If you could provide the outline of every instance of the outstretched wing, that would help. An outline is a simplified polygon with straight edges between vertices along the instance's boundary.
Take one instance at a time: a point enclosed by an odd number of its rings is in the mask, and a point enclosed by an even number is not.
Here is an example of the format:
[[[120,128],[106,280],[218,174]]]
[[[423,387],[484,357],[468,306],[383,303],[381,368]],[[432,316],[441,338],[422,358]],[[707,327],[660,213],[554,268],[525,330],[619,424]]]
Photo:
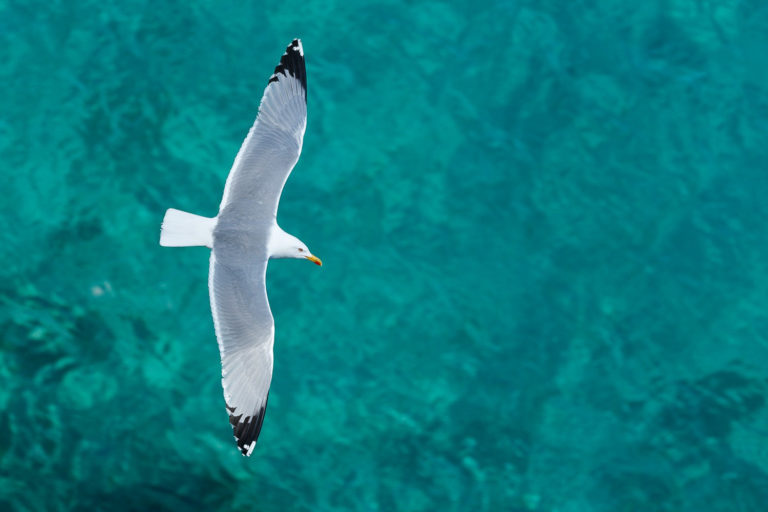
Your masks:
[[[260,432],[266,408],[273,367],[274,324],[267,298],[265,284],[266,260],[262,264],[238,265],[217,261],[215,250],[211,255],[209,274],[209,287],[211,306],[222,363],[222,382],[227,409],[238,447],[244,455],[250,455]]]
[[[219,218],[235,217],[246,218],[264,218],[276,215],[280,195],[285,182],[300,155],[306,124],[306,73],[303,49],[300,40],[295,39],[287,48],[269,81],[261,101],[258,115],[236,157],[227,179],[220,208]]]

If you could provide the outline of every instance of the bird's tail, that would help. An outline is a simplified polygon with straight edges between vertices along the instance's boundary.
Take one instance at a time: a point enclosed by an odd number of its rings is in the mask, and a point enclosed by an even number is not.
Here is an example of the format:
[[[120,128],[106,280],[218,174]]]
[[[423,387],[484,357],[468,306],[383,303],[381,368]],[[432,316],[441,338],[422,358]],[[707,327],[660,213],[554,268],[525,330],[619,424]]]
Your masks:
[[[199,246],[203,246],[212,247],[213,239],[213,230],[217,222],[217,218],[209,218],[200,216],[171,208],[166,211],[162,224],[160,239],[160,245],[168,247]]]

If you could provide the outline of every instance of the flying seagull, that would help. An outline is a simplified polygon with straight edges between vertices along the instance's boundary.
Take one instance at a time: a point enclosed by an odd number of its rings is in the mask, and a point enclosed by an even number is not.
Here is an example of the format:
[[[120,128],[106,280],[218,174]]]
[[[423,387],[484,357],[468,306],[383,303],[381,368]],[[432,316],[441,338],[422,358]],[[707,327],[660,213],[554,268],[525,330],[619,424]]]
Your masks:
[[[300,40],[294,39],[281,58],[265,89],[256,119],[238,153],[226,181],[218,215],[212,219],[169,208],[162,222],[160,245],[169,247],[204,246],[211,248],[209,275],[209,291],[212,314],[222,362],[222,382],[227,411],[238,447],[244,456],[249,456],[253,450],[264,420],[273,368],[274,323],[267,297],[265,276],[268,260],[272,258],[300,258],[322,265],[321,260],[312,254],[304,243],[281,229],[276,221],[279,199],[286,180],[300,155],[306,124],[306,75],[303,49]]]

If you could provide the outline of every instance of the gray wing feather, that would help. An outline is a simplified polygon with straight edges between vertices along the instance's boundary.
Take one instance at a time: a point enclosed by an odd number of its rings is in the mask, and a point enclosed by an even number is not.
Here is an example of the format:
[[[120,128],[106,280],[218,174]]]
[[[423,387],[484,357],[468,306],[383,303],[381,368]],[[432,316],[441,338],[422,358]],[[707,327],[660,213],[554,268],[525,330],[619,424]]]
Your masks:
[[[306,124],[306,75],[302,46],[296,39],[287,49],[270,80],[262,98],[258,115],[236,157],[226,183],[219,214],[219,219],[226,219],[229,213],[245,214],[245,218],[264,218],[276,216],[279,200],[285,181],[298,160],[301,151]]]
[[[212,251],[209,272],[209,287],[212,313],[222,362],[222,383],[226,405],[238,445],[244,455],[250,455],[258,437],[266,408],[273,366],[274,325],[266,294],[265,280],[266,262],[249,266],[231,266],[217,261],[216,253]]]
[[[227,408],[238,446],[244,455],[250,455],[258,437],[264,417],[272,374],[273,358],[274,324],[267,298],[265,279],[268,256],[267,245],[283,186],[300,155],[306,123],[306,77],[302,47],[298,40],[294,40],[288,47],[265,90],[256,120],[239,151],[227,180],[214,233],[209,275],[209,289],[211,305],[222,362],[222,381]]]

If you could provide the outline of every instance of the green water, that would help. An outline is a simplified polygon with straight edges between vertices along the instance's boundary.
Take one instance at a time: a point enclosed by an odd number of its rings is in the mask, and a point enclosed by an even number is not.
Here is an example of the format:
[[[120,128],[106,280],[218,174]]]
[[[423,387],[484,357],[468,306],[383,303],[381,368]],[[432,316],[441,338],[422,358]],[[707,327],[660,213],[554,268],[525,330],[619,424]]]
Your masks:
[[[0,511],[98,510],[691,512],[768,510],[768,143],[768,5],[763,2],[650,1],[290,2],[0,2],[0,299]],[[275,368],[264,429],[251,459],[240,456],[233,440],[220,387],[220,367],[207,296],[208,249],[158,247],[159,224],[167,206],[211,216],[217,211],[228,169],[252,121],[269,75],[292,37],[302,37],[307,62],[309,119],[301,158],[283,193],[279,221],[324,260],[323,269],[294,260],[269,265],[269,294],[276,323]]]

